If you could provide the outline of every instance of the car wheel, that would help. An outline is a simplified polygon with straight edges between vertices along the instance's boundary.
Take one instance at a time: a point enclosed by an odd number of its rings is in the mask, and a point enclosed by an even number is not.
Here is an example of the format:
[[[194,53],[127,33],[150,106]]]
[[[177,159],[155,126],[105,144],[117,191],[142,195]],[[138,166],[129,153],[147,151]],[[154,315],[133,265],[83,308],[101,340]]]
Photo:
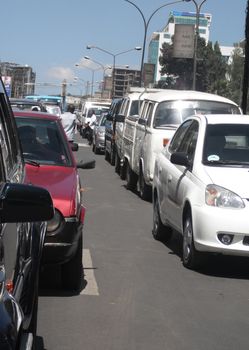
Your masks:
[[[144,176],[142,171],[140,171],[139,176],[139,192],[141,199],[148,201],[151,201],[152,195],[152,190],[151,186],[147,185],[144,179]]]
[[[127,161],[124,161],[121,167],[121,164],[120,167],[120,176],[121,180],[125,180],[126,178],[126,171]]]
[[[127,184],[126,185],[127,189],[131,190],[135,190],[136,189],[138,176],[137,175],[131,168],[128,161],[127,160],[126,167],[126,180]]]
[[[62,265],[62,285],[64,289],[77,291],[80,289],[82,282],[83,275],[82,256],[82,235],[79,240],[77,250],[75,254],[71,260],[65,264]]]
[[[194,243],[194,239],[192,222],[192,218],[190,213],[189,213],[186,218],[184,222],[183,239],[183,245],[182,249],[183,251],[182,256],[183,264],[186,268],[193,269],[199,267],[202,261],[202,254],[196,250]]]
[[[94,151],[95,154],[100,154],[100,152],[99,148],[95,146]]]
[[[109,153],[106,149],[105,152],[105,156],[104,156],[106,161],[108,161],[109,163],[110,157]]]
[[[115,153],[116,153],[113,147],[111,148],[110,159],[110,163],[113,167],[115,164]]]
[[[171,239],[172,235],[172,228],[163,224],[161,220],[159,209],[159,207],[158,198],[156,197],[153,202],[153,227],[152,231],[153,237],[157,240],[164,241],[168,241]]]
[[[117,153],[116,151],[115,153],[115,171],[119,176],[120,174],[120,168],[121,170],[120,163],[120,158]]]

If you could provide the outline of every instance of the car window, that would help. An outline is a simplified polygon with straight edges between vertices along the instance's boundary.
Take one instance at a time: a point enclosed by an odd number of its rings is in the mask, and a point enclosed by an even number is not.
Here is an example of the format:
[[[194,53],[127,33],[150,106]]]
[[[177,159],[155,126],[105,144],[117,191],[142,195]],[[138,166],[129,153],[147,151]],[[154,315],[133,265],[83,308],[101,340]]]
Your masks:
[[[12,113],[9,108],[4,94],[0,92],[0,142],[2,153],[3,160],[5,169],[7,170],[7,174],[12,174],[11,177],[13,177],[16,170],[15,166],[17,163],[17,157],[20,156],[20,151],[17,137],[15,133],[16,129],[16,124],[15,126],[14,118],[11,117]],[[5,117],[9,115],[9,118]]]
[[[194,157],[196,147],[199,125],[197,121],[193,121],[190,126],[186,131],[182,140],[178,148],[178,151],[181,152],[187,153],[189,161],[192,162]]]
[[[187,121],[180,126],[175,133],[169,145],[169,150],[171,153],[179,151],[180,146],[185,134],[189,127],[192,123],[192,120],[188,120],[190,121]]]

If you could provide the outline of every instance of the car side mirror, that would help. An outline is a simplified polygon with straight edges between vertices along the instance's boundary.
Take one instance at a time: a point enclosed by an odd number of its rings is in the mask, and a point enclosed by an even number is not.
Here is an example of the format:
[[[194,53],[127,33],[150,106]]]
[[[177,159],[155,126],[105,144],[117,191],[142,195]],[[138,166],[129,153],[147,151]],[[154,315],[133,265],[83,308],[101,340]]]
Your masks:
[[[94,160],[91,160],[87,161],[83,162],[85,161],[76,162],[78,163],[76,164],[78,169],[91,169],[95,168],[96,164],[96,161]]]
[[[125,116],[120,114],[119,114],[115,116],[115,121],[118,122],[123,123],[125,119]]]
[[[138,119],[138,124],[146,126],[147,123],[145,119],[141,118]]]
[[[183,152],[175,152],[174,154],[173,152],[170,158],[171,163],[176,164],[174,165],[179,165],[184,166],[188,168],[189,168],[191,164],[190,163],[187,153]]]
[[[78,151],[79,147],[78,143],[72,142],[70,142],[70,146],[72,151],[74,152]]]
[[[0,193],[0,222],[3,223],[29,222],[42,221],[46,221],[52,219],[54,215],[54,209],[52,200],[50,194],[46,189],[32,185],[12,183],[5,183],[2,187]]]
[[[109,121],[113,121],[113,116],[111,114],[107,114],[106,116],[106,120]]]

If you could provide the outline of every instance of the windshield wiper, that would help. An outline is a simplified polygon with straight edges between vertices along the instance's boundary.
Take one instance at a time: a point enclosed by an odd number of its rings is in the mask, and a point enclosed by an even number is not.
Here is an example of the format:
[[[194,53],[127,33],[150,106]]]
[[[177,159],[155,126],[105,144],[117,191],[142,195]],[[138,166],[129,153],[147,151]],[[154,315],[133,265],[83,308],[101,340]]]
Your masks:
[[[37,166],[35,167],[40,167],[40,163],[37,162],[33,160],[27,159],[23,160],[26,161],[24,162],[30,165]]]

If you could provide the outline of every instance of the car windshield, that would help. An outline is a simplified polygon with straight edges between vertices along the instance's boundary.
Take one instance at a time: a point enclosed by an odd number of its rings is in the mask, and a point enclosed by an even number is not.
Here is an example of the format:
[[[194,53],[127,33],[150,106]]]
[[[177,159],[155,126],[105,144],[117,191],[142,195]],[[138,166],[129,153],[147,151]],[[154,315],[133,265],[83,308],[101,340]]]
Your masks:
[[[61,131],[56,121],[51,120],[47,119],[40,119],[24,118],[18,117],[16,119],[18,130],[19,137],[20,139],[24,157],[25,161],[35,161],[40,164],[64,166],[72,166],[72,161],[66,140],[64,140],[64,136]]]
[[[206,132],[203,153],[203,163],[210,166],[233,165],[243,166],[244,165],[249,166],[249,124],[218,124],[216,125],[208,125]]]
[[[240,114],[239,108],[235,105],[227,103],[213,101],[191,100],[182,101],[181,99],[177,101],[164,101],[158,104],[157,108],[155,112],[153,127],[156,128],[162,128],[171,125],[178,125],[182,123],[187,117],[198,114]]]

